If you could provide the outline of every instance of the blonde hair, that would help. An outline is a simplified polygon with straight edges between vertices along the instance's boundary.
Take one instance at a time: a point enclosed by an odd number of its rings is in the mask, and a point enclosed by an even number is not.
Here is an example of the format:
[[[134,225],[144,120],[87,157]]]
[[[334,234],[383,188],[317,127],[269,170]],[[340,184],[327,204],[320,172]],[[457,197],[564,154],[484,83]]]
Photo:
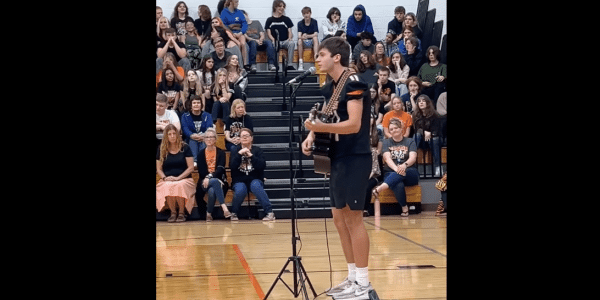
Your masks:
[[[226,69],[222,67],[216,71],[215,76],[213,79],[213,85],[214,83],[213,91],[214,95],[218,96],[220,91],[224,95],[227,91],[228,93],[229,86],[228,73]],[[224,73],[225,77],[225,81],[227,88],[227,90],[223,91],[221,91],[221,87],[219,83],[219,75]]]
[[[236,113],[235,111],[238,105],[244,105],[244,109],[245,107],[245,102],[241,99],[236,99],[232,102],[231,107],[231,111],[229,117],[232,118],[237,118]]]
[[[402,130],[404,126],[403,122],[400,119],[396,118],[391,118],[391,121],[390,119],[389,125],[393,125],[392,124],[396,126],[400,129]],[[388,127],[389,129],[389,126]]]
[[[177,132],[175,144],[176,145],[178,146],[179,151],[183,151],[183,146],[184,142],[183,141],[180,133],[176,126],[172,124],[168,124],[165,128],[163,132],[163,138],[160,147],[160,156],[159,160],[162,166],[169,152],[170,142],[168,138],[168,134],[171,130],[175,130]]]

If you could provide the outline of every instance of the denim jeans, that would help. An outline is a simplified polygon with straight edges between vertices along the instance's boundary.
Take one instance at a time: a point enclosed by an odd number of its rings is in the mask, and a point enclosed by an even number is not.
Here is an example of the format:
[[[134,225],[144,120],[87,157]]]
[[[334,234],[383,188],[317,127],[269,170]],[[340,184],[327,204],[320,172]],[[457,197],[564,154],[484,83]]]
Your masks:
[[[219,180],[215,178],[210,178],[209,181],[208,187],[206,190],[202,185],[202,188],[203,190],[208,192],[207,211],[207,212],[212,214],[213,208],[214,210],[215,200],[218,200],[220,204],[224,204],[224,198],[223,189]],[[197,184],[201,185],[203,184],[200,180]]]
[[[269,65],[270,64],[275,65],[276,63],[275,49],[273,44],[270,39],[266,39],[263,41],[263,45],[259,46],[256,41],[249,41],[247,42],[248,46],[249,56],[248,55],[249,59],[251,65],[256,64],[256,58],[257,50],[264,50],[266,47],[266,51]]]
[[[406,206],[406,197],[405,186],[412,186],[418,184],[419,178],[419,174],[416,168],[410,168],[406,169],[406,176],[400,175],[395,172],[388,172],[384,174],[384,182],[388,184],[389,188],[393,191],[397,200],[401,206]]]
[[[430,148],[432,150],[433,162],[434,167],[441,167],[441,144],[440,137],[431,137],[429,142],[425,142],[423,134],[417,132],[414,136],[415,143],[417,147],[425,150]]]
[[[205,148],[206,148],[206,143],[205,145],[204,141],[200,142],[190,138],[186,142],[189,146],[190,147],[194,158],[194,162],[197,162],[197,156],[200,151]]]
[[[221,119],[225,119],[230,115],[231,107],[231,103],[229,102],[222,103],[216,99],[215,100],[213,104],[211,115],[214,124],[215,123],[219,117],[219,115],[221,115]],[[234,99],[233,96],[231,102]]]
[[[253,179],[250,185],[250,191],[254,194],[264,210],[265,214],[272,212],[272,209],[270,201],[264,189],[262,180],[257,179]],[[237,214],[244,200],[248,193],[246,184],[242,182],[238,182],[233,185],[233,190],[234,194],[232,202],[233,202],[231,212]]]

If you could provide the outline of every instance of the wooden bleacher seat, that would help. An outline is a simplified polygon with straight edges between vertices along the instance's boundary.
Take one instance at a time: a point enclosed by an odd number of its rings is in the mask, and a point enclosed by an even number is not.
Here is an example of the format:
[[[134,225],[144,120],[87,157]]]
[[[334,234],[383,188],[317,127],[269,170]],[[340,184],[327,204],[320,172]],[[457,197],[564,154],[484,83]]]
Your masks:
[[[431,164],[433,163],[431,150],[429,149],[425,151],[419,148],[418,150],[417,148],[417,163],[420,164]],[[447,161],[447,147],[442,147],[441,150],[441,163],[446,165]]]
[[[417,184],[413,186],[405,186],[405,190],[407,198],[407,203],[421,203],[421,186]],[[380,203],[399,203],[396,199],[394,194],[391,189],[387,189],[379,193],[379,199]],[[371,203],[375,203],[375,197],[371,197]]]
[[[226,157],[226,173],[228,182],[230,183],[232,182],[231,175],[231,171],[228,166],[230,157],[230,151],[225,151]],[[233,196],[233,192],[230,188],[225,195],[225,203],[232,203]],[[196,166],[192,174],[192,178],[197,185],[199,178],[198,172]],[[249,193],[249,198],[245,199],[247,200],[249,199],[254,205],[257,201],[256,197],[253,193]],[[156,176],[156,184],[161,179],[157,171]],[[206,203],[208,201],[206,193],[203,199]],[[220,205],[217,200],[215,203],[215,207],[221,206]],[[197,204],[194,204],[194,207],[197,207]]]
[[[308,49],[304,49],[303,54],[303,62],[308,63],[313,63],[315,62],[314,57],[314,52],[312,48]],[[256,60],[257,63],[267,63],[268,61],[267,54],[266,56],[266,51],[257,51]],[[287,49],[282,48],[279,53],[278,62],[281,62],[282,57],[285,55],[287,56]],[[299,60],[299,56],[297,48],[294,52],[294,55],[293,62],[297,63]]]

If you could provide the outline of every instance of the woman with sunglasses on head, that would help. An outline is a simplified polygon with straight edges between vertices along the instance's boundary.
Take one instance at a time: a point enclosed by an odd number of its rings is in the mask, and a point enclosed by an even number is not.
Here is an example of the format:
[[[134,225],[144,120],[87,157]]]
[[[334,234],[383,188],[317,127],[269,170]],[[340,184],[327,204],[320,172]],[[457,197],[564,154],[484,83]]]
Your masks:
[[[213,220],[212,214],[216,199],[219,202],[226,219],[232,216],[225,203],[224,196],[229,188],[227,180],[225,167],[226,159],[226,155],[224,151],[216,147],[217,134],[214,128],[210,128],[206,130],[204,138],[205,148],[199,151],[197,163],[198,173],[199,178],[196,190],[197,199],[203,199],[205,194],[208,193],[208,199],[206,209],[206,221],[209,222]],[[202,202],[198,201],[200,207]]]

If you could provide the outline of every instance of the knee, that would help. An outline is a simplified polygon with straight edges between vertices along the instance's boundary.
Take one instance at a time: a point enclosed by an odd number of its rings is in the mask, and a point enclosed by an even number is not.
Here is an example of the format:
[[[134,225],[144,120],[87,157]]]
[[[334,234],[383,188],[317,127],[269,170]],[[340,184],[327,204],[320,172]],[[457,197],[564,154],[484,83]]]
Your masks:
[[[263,188],[262,182],[260,180],[256,179],[254,179],[251,183],[250,188],[252,193],[256,194],[256,192],[261,191]]]
[[[345,215],[344,219],[345,221],[346,227],[350,230],[354,229],[363,224],[362,213],[364,212],[360,211],[355,211],[349,210]]]

